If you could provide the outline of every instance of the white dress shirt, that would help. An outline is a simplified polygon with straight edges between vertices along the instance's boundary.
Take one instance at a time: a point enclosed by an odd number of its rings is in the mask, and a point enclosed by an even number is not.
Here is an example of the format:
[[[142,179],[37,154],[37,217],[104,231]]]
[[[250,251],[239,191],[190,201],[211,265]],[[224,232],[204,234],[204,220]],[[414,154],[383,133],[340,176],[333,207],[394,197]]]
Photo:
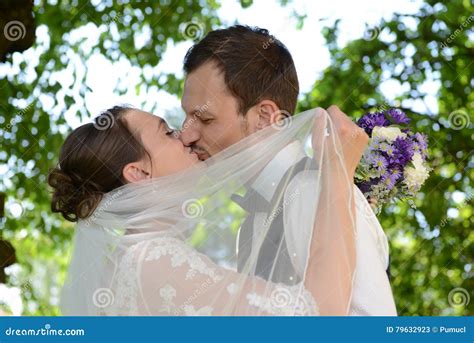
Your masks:
[[[389,260],[388,240],[381,226],[361,191],[354,184],[354,193],[356,205],[357,228],[356,249],[356,271],[350,311],[350,315],[396,316],[397,313],[389,281],[386,272]],[[283,215],[285,238],[289,253],[295,269],[301,276],[304,272],[307,252],[307,243],[311,236],[313,228],[313,223],[308,215],[302,215],[312,206],[316,207],[316,201],[318,197],[318,191],[315,177],[310,175],[315,172],[306,170],[297,174],[289,183],[285,192],[283,202]],[[280,181],[290,167],[306,156],[300,141],[295,141],[280,151],[261,172],[252,187],[256,191],[270,203]],[[263,225],[269,213],[256,212],[254,222],[254,237],[264,225]],[[238,248],[239,235],[236,240]],[[253,245],[257,240],[253,238]]]

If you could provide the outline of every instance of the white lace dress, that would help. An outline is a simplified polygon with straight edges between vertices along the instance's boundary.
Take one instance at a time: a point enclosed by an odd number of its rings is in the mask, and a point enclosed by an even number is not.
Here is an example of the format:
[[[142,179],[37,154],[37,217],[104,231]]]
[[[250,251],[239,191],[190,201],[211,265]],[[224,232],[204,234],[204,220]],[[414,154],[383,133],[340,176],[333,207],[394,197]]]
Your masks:
[[[177,316],[208,316],[231,315],[243,316],[247,315],[304,316],[312,316],[319,315],[317,304],[311,294],[300,284],[292,286],[270,283],[258,277],[250,277],[219,266],[181,240],[173,237],[161,237],[135,244],[126,250],[119,262],[112,287],[113,299],[111,305],[103,309],[102,315],[154,315]]]

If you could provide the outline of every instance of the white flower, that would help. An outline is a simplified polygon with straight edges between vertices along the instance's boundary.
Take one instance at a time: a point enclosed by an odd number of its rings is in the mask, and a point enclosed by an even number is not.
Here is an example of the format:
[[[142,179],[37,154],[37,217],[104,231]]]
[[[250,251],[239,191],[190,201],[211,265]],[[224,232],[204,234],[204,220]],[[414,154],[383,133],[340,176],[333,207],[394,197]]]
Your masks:
[[[422,170],[422,169],[426,169],[424,165],[423,164],[423,159],[420,153],[416,152],[413,156],[412,158],[412,162],[416,170],[417,169]]]
[[[372,134],[372,138],[380,138],[384,140],[386,140],[391,143],[397,138],[400,137],[405,139],[407,135],[400,130],[400,128],[396,127],[383,127],[377,126],[373,128]]]
[[[422,156],[418,153],[414,153],[412,160],[413,167],[409,166],[405,168],[404,173],[404,180],[410,190],[416,191],[425,182],[429,175],[429,171],[426,167],[423,162]]]

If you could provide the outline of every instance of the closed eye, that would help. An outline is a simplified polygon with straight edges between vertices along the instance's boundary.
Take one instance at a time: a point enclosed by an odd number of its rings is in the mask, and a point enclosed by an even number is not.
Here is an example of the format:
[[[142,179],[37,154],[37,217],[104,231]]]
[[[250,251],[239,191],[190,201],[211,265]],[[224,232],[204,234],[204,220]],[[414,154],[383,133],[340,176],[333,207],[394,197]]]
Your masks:
[[[214,119],[212,118],[200,118],[201,120],[201,122],[206,123],[208,123],[212,121]]]
[[[169,136],[170,135],[174,134],[176,130],[170,128],[167,123],[163,119],[159,118],[159,122],[158,129],[160,129],[163,125],[165,130],[166,130],[165,135]]]

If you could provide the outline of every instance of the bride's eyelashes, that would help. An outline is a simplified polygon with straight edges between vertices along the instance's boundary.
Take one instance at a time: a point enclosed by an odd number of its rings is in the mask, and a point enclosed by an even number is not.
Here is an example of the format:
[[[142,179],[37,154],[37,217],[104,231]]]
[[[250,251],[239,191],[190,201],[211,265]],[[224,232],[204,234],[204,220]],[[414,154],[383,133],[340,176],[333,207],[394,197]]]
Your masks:
[[[175,138],[179,137],[180,131],[176,129],[171,128],[167,125],[166,124],[166,128],[165,135],[168,136],[173,136]]]

